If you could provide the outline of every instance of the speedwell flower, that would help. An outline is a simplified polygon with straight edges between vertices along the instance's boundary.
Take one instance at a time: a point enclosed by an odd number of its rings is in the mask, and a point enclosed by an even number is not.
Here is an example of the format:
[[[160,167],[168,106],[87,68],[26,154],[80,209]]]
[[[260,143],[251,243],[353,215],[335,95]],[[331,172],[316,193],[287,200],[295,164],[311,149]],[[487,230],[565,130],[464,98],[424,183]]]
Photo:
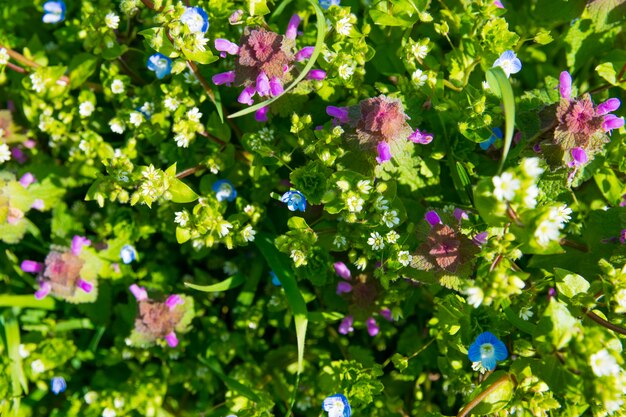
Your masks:
[[[161,79],[170,74],[172,69],[172,63],[171,59],[164,55],[160,53],[156,53],[149,57],[147,63],[147,68],[150,70],[155,72],[157,78]]]
[[[299,191],[295,190],[291,190],[284,193],[281,198],[281,202],[286,203],[290,211],[294,211],[298,210],[304,212],[306,208],[306,199],[304,195]]]
[[[332,6],[335,5],[339,6],[340,4],[340,0],[319,0],[319,4],[322,9],[327,10]]]
[[[208,16],[205,10],[200,7],[196,6],[197,7],[187,7],[180,20],[184,24],[185,24],[191,33],[206,33],[209,27]]]
[[[328,412],[328,417],[351,417],[351,408],[347,399],[343,394],[338,393],[328,397],[324,399],[322,408],[324,412]]]
[[[123,263],[125,264],[129,264],[133,262],[137,257],[137,253],[135,249],[132,245],[128,244],[125,244],[120,251],[120,259],[121,257]]]
[[[226,179],[222,179],[215,182],[212,186],[213,191],[216,193],[216,199],[221,202],[225,200],[231,202],[237,197],[237,192],[232,182]]]
[[[501,54],[499,58],[494,62],[493,67],[499,66],[503,69],[507,77],[520,71],[522,67],[522,63],[517,57],[515,53],[511,50],[507,50]]]
[[[468,357],[474,363],[479,362],[483,367],[489,371],[495,369],[497,361],[501,361],[506,359],[508,355],[507,349],[504,343],[497,338],[496,336],[489,332],[484,332],[477,337],[474,343],[471,344],[468,351]]]
[[[57,395],[65,391],[67,386],[65,379],[62,377],[53,377],[51,380],[50,384],[51,390],[55,395]]]
[[[63,21],[65,17],[66,7],[64,1],[60,0],[58,1],[49,1],[43,4],[44,14],[41,20],[45,23],[57,23]]]

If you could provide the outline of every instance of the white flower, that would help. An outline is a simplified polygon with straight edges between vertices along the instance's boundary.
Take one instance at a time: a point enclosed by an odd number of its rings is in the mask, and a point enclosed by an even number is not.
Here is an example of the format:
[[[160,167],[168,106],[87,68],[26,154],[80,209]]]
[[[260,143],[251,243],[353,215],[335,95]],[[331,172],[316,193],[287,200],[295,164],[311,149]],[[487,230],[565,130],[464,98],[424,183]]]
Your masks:
[[[388,205],[388,201],[382,196],[378,196],[374,202],[373,204],[374,208],[378,211],[388,210],[389,206]]]
[[[307,263],[305,254],[302,251],[298,250],[292,250],[290,255],[296,267],[299,267],[306,264]]]
[[[424,44],[420,43],[416,43],[411,46],[411,52],[414,56],[417,59],[422,60],[427,56],[428,52],[428,47]]]
[[[107,27],[114,30],[118,28],[120,20],[120,18],[117,14],[113,12],[109,12],[105,17],[105,23]]]
[[[367,266],[367,259],[364,257],[359,257],[354,263],[355,267],[360,270],[363,271]]]
[[[123,398],[118,397],[114,399],[114,407],[120,409],[118,408],[122,408],[124,406],[125,402]]]
[[[124,83],[119,79],[114,79],[110,87],[113,94],[120,94],[124,93],[125,89]]]
[[[520,187],[520,181],[514,177],[514,175],[509,172],[505,172],[500,176],[495,176],[492,180],[494,187],[493,193],[496,198],[501,201],[511,201],[515,197],[515,193]]]
[[[398,260],[404,267],[408,266],[411,262],[413,258],[409,251],[400,251],[398,254]]]
[[[481,288],[477,287],[470,287],[465,290],[465,294],[467,295],[467,303],[477,309],[482,303],[484,299],[484,294]]]
[[[91,404],[97,400],[97,393],[93,391],[88,391],[84,396],[84,400],[87,405]]]
[[[20,344],[18,348],[18,352],[21,358],[27,358],[30,354],[29,350],[26,348],[24,344]]]
[[[339,235],[337,235],[334,237],[333,244],[336,248],[342,248],[346,246],[347,244],[347,240],[345,236]]]
[[[233,227],[232,224],[226,221],[222,220],[218,225],[218,233],[220,237],[224,237],[229,234],[231,228]]]
[[[125,131],[125,124],[119,119],[115,118],[110,120],[109,125],[111,129],[114,133],[121,134]]]
[[[352,196],[347,199],[346,203],[349,211],[354,213],[362,211],[363,207],[364,201],[363,199],[357,196]]]
[[[391,244],[395,244],[399,238],[400,236],[396,231],[392,230],[387,233],[386,238],[387,242]]]
[[[559,227],[559,223],[554,222],[553,220],[545,220],[541,223],[540,223],[535,232],[534,235],[538,243],[542,246],[547,246],[551,241],[555,241],[559,240],[560,236]]]
[[[207,50],[205,46],[208,42],[208,38],[205,38],[203,33],[196,33],[193,39],[193,43],[194,49],[196,49],[203,52]]]
[[[392,210],[390,211],[385,211],[382,216],[382,221],[387,227],[391,228],[399,224],[399,217],[396,215],[398,214],[396,210]]]
[[[197,107],[194,107],[186,113],[189,120],[193,122],[199,122],[202,116],[202,114]]]
[[[534,314],[532,310],[532,307],[524,306],[526,307],[522,307],[519,312],[519,317],[526,321],[533,317]]]
[[[188,224],[189,220],[189,215],[187,211],[178,211],[180,212],[175,212],[175,218],[174,222],[181,226],[181,227],[185,227]]]
[[[341,19],[336,23],[335,28],[338,33],[344,36],[348,36],[350,33],[353,27],[353,25],[350,21],[350,17],[348,16]]]
[[[560,223],[560,227],[564,226],[563,224],[571,220],[572,209],[563,204],[557,208],[552,208],[550,211],[550,217],[556,222]]]
[[[420,87],[424,85],[428,79],[428,76],[420,69],[418,69],[412,73],[411,78],[413,82],[418,86],[416,87]]]
[[[187,148],[190,142],[189,138],[186,134],[182,133],[178,133],[174,138],[175,141],[178,147]]]
[[[626,310],[626,289],[620,289],[615,295],[615,299],[619,306],[624,310]]]
[[[540,159],[537,157],[533,157],[531,158],[527,158],[522,161],[521,167],[525,174],[532,178],[536,178],[544,172],[544,169],[540,165]]]
[[[245,214],[249,215],[247,216],[252,216],[255,211],[255,207],[249,204],[245,206],[243,210]]]
[[[6,49],[4,48],[0,48],[0,65],[6,65],[8,62],[10,57]]]
[[[357,182],[357,187],[360,192],[364,194],[369,194],[372,188],[371,183],[371,181],[367,180],[361,180]]]
[[[84,117],[88,117],[92,114],[95,109],[95,108],[94,104],[90,101],[85,101],[79,104],[79,112],[80,116]]]
[[[525,205],[529,208],[533,208],[536,206],[537,202],[537,198],[539,195],[539,188],[534,184],[532,185],[526,189],[526,193],[523,200]]]
[[[151,117],[154,111],[154,104],[151,102],[143,102],[145,103],[141,106],[140,111],[141,112],[147,117]]]
[[[137,111],[134,111],[130,113],[129,118],[129,122],[136,127],[138,127],[143,123],[144,117],[142,113]]]
[[[166,109],[172,112],[173,112],[178,109],[179,103],[175,98],[171,97],[167,97],[164,101],[163,104]]]
[[[45,81],[41,75],[41,74],[37,73],[33,73],[30,75],[30,79],[32,83],[32,87],[37,93],[41,93],[43,90],[45,86]]]
[[[331,131],[333,135],[338,137],[342,135],[345,131],[344,130],[341,126],[337,125],[338,126],[333,127],[332,131]],[[369,184],[369,180],[364,180],[367,181]]]
[[[45,365],[39,358],[31,363],[31,369],[34,374],[43,373],[45,370]]]
[[[620,372],[620,368],[616,360],[606,349],[602,349],[602,350],[590,356],[590,364],[595,375],[599,376],[599,377],[612,375],[616,375]]]
[[[384,240],[381,235],[377,232],[372,232],[369,237],[367,243],[371,246],[373,250],[380,250],[384,248],[385,246]]]
[[[482,361],[472,362],[472,368],[474,371],[478,371],[482,374],[484,374],[487,370],[483,365]]]
[[[8,162],[11,158],[11,154],[9,146],[5,143],[0,143],[0,163]]]
[[[233,275],[238,274],[239,270],[237,266],[234,262],[230,261],[226,261],[223,266],[223,270],[225,274],[229,275]]]
[[[338,67],[338,74],[342,79],[346,80],[350,78],[354,73],[355,69],[353,65],[346,63],[343,64]]]
[[[101,416],[104,417],[116,417],[117,415],[115,411],[115,410],[112,409],[108,407],[104,409]]]
[[[241,232],[241,234],[245,241],[249,242],[254,241],[256,232],[252,227],[251,225],[247,225]]]
[[[337,187],[341,190],[345,192],[349,190],[350,189],[350,185],[348,181],[344,180],[338,180],[336,183]]]

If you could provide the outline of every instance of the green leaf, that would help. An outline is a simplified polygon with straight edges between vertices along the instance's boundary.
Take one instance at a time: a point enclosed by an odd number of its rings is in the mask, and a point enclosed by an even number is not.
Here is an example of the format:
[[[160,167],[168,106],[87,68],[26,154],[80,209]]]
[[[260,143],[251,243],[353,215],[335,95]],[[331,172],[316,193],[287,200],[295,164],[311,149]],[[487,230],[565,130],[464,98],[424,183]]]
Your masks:
[[[199,196],[188,186],[183,182],[177,178],[173,178],[170,186],[168,190],[172,196],[171,201],[177,203],[188,203],[197,200]]]
[[[262,16],[269,13],[270,11],[267,5],[266,0],[247,0],[248,9],[250,16]]]
[[[282,94],[237,112],[228,116],[230,118],[240,117],[255,112],[259,109],[272,103],[297,86],[300,81],[304,79],[310,70],[316,62],[319,55],[325,43],[324,41],[327,29],[326,28],[326,19],[321,8],[320,8],[316,0],[307,0],[312,6],[315,9],[317,21],[317,35],[314,52],[300,74],[289,86],[285,88]]]
[[[176,231],[176,238],[178,243],[181,244],[186,242],[191,238],[191,234],[189,230],[189,229],[182,228],[177,226]]]
[[[199,361],[203,363],[209,367],[224,383],[228,388],[232,390],[240,393],[251,400],[257,403],[261,403],[263,400],[254,392],[246,386],[240,383],[236,380],[226,375],[223,371],[218,361],[214,358],[209,358],[205,359],[199,356]]]
[[[41,300],[37,300],[33,295],[10,295],[6,294],[4,295],[0,295],[0,307],[8,307],[29,308],[33,308],[45,310],[54,310],[56,305],[54,299],[50,297],[47,297]]]
[[[515,104],[513,91],[511,85],[502,68],[498,67],[494,67],[489,69],[486,74],[487,82],[494,93],[502,99],[504,107],[505,117],[505,129],[504,142],[502,153],[502,157],[498,172],[500,173],[504,166],[512,141],[515,122]]]
[[[586,293],[590,286],[589,282],[581,276],[561,268],[555,268],[554,271],[556,278],[556,285],[559,292],[569,298],[571,298],[580,293]]]
[[[578,320],[572,316],[565,304],[552,298],[548,307],[538,325],[540,331],[545,331],[547,330],[550,335],[552,344],[558,349],[561,349],[567,345],[576,331]]]
[[[83,53],[73,57],[69,67],[70,88],[73,89],[80,86],[96,71],[98,59],[91,54]]]
[[[19,397],[23,392],[28,394],[28,386],[22,365],[22,358],[19,353],[20,337],[20,331],[17,319],[13,318],[5,318],[4,316],[0,316],[0,334],[7,350],[10,364],[10,373],[12,389],[12,395],[15,397]]]
[[[603,166],[594,174],[594,181],[603,195],[611,204],[615,205],[621,202],[623,196],[626,190],[623,184],[612,169],[606,166]]]
[[[211,51],[207,49],[208,50],[202,51],[184,51],[184,54],[187,59],[204,65],[209,64],[218,60],[218,57],[214,55]]]
[[[229,290],[235,288],[239,286],[245,282],[245,278],[243,274],[237,274],[222,281],[215,284],[202,286],[186,282],[183,284],[188,287],[199,291],[208,292],[220,292]]]

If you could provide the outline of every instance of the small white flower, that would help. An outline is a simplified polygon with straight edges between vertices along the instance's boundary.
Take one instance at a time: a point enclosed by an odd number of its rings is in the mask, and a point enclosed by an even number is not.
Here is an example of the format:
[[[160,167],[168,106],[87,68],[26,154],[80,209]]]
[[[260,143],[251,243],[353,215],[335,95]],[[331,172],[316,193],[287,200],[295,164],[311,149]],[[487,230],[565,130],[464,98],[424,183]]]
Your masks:
[[[247,225],[241,232],[241,234],[245,241],[250,242],[254,241],[256,232],[251,225]]]
[[[389,209],[388,202],[383,196],[378,196],[374,202],[373,207],[378,211],[388,210]]]
[[[557,223],[552,220],[545,220],[541,223],[540,223],[535,232],[534,235],[538,243],[542,246],[547,246],[551,241],[555,241],[559,240],[560,236],[559,227],[559,223]]]
[[[411,262],[413,258],[413,256],[408,252],[410,251],[400,251],[398,254],[398,260],[404,267],[408,266]]]
[[[398,214],[396,210],[392,210],[390,211],[385,211],[382,216],[382,221],[386,226],[390,228],[394,227],[399,224],[400,221],[398,216],[396,215]]]
[[[0,65],[6,65],[8,62],[10,57],[6,49],[4,48],[0,48]]]
[[[338,126],[333,127],[332,131],[331,131],[334,137],[335,136],[340,137],[345,132],[343,128],[341,126],[337,125]]]
[[[34,374],[44,373],[43,372],[45,371],[45,365],[39,358],[31,363],[31,369]]]
[[[350,33],[354,25],[350,22],[350,18],[351,17],[347,16],[337,21],[337,22],[335,26],[336,31],[340,34],[344,36],[348,36]]]
[[[114,133],[121,134],[125,131],[125,125],[120,119],[114,118],[109,123],[109,125],[111,129]]]
[[[353,65],[346,63],[343,64],[338,67],[338,74],[342,79],[346,80],[350,78],[354,73],[355,68]]]
[[[386,238],[387,242],[391,244],[395,244],[399,238],[400,236],[396,231],[392,230],[387,233]]]
[[[79,112],[80,116],[84,117],[88,117],[92,114],[95,109],[95,108],[94,104],[90,101],[85,101],[79,104]]]
[[[357,196],[352,196],[347,199],[346,203],[349,211],[355,213],[361,212],[363,208],[364,200],[363,199]]]
[[[385,246],[384,240],[381,235],[377,232],[372,232],[369,237],[367,243],[371,246],[373,250],[380,250],[384,248]]]
[[[189,146],[190,140],[188,136],[187,135],[183,133],[178,133],[174,138],[175,141],[178,147],[186,148]]]
[[[224,237],[230,233],[230,229],[233,227],[232,224],[226,221],[221,221],[218,225],[218,233],[220,237]]]
[[[350,185],[348,181],[344,180],[338,180],[336,183],[337,186],[340,190],[345,192],[349,190],[350,189]]]
[[[114,79],[110,87],[113,94],[120,94],[124,93],[125,89],[124,83],[119,79]]]
[[[84,395],[84,399],[85,403],[89,405],[96,401],[98,396],[97,397],[97,393],[93,391],[89,391]]]
[[[37,73],[33,73],[30,75],[30,79],[32,83],[32,87],[37,93],[41,93],[45,87],[45,81],[41,74]]]
[[[238,274],[239,270],[237,266],[234,262],[230,261],[226,261],[223,266],[223,270],[225,274],[229,275],[233,275]]]
[[[355,267],[360,270],[362,271],[366,269],[367,265],[367,259],[364,257],[359,257],[354,263]]]
[[[138,127],[143,123],[144,117],[142,113],[137,111],[134,111],[130,113],[129,118],[129,122],[136,127]]]
[[[590,364],[595,375],[600,376],[598,377],[613,375],[617,375],[621,369],[616,360],[606,349],[602,349],[602,350],[590,356]]]
[[[571,219],[572,209],[563,204],[557,208],[552,208],[550,212],[550,217],[555,221],[561,224],[560,227],[563,227],[565,222],[566,223]]]
[[[526,321],[533,317],[534,315],[533,310],[532,312],[532,307],[524,306],[526,307],[522,307],[519,312],[519,317],[524,320]]]
[[[290,255],[296,267],[299,267],[306,264],[307,263],[305,254],[302,251],[298,250],[292,250]]]
[[[107,27],[114,30],[118,28],[120,20],[120,18],[117,14],[113,12],[109,12],[105,17],[105,23]]]
[[[166,109],[172,112],[176,111],[179,105],[179,104],[178,100],[172,97],[168,97],[164,100],[163,104]]]
[[[492,180],[494,187],[493,193],[496,198],[501,201],[511,201],[515,197],[515,193],[520,187],[520,181],[515,178],[513,174],[509,172],[505,172],[500,176],[495,176]]]
[[[340,249],[346,246],[347,244],[347,240],[345,236],[339,235],[337,235],[334,237],[333,244],[335,247]]]
[[[90,145],[88,141],[84,140],[81,140],[78,145],[79,149],[83,151],[84,153],[88,153],[90,149]]]
[[[253,206],[249,204],[245,206],[243,210],[245,214],[249,215],[247,216],[251,216],[254,214],[255,210],[254,206]]]
[[[527,158],[522,161],[521,167],[525,174],[532,178],[536,178],[542,174],[544,170],[540,165],[540,159],[537,157],[533,157],[531,158]]]
[[[416,43],[411,46],[411,52],[416,59],[422,60],[427,56],[428,52],[428,47],[424,44],[420,43]]]
[[[420,87],[424,85],[428,79],[428,76],[420,69],[418,69],[412,73],[411,77],[412,81],[416,84],[417,87]]]
[[[8,162],[11,158],[11,154],[9,146],[5,143],[0,143],[0,163]]]
[[[626,310],[626,289],[620,289],[615,295],[615,300],[622,309],[622,310]]]
[[[202,116],[202,114],[197,107],[194,107],[186,113],[189,120],[193,122],[199,122]]]
[[[523,201],[527,208],[532,208],[536,207],[537,202],[537,198],[539,195],[539,188],[534,184],[532,185],[526,189],[526,193]]]
[[[174,222],[183,227],[187,226],[187,225],[189,221],[189,215],[187,211],[178,211],[180,212],[175,212],[175,218]]]
[[[483,366],[482,361],[472,362],[472,368],[474,371],[478,371],[482,374],[484,374],[488,370]]]
[[[101,416],[104,417],[116,417],[117,415],[115,411],[111,408],[108,407],[104,409]]]
[[[484,299],[484,294],[481,288],[477,287],[470,287],[465,290],[465,294],[467,295],[467,303],[477,309],[482,303]]]
[[[116,399],[115,397],[113,404],[114,402],[114,407],[120,409],[118,408],[122,408],[124,406],[125,402],[123,398],[117,397]]]
[[[26,348],[24,344],[20,344],[18,348],[18,352],[21,358],[27,358],[30,354],[29,350],[27,349]]]
[[[367,180],[361,180],[357,182],[357,187],[360,192],[364,194],[369,194],[372,188],[371,183],[371,181]]]
[[[193,39],[193,48],[203,52],[206,51],[206,46],[205,46],[208,42],[209,39],[204,37],[204,33],[196,33]]]

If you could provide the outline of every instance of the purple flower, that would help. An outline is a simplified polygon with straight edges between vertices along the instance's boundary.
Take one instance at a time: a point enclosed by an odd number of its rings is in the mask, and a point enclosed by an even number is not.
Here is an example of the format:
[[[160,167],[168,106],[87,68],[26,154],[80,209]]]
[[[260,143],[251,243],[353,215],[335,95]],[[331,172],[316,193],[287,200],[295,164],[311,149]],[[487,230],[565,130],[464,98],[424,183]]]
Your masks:
[[[172,310],[178,305],[182,305],[184,304],[184,300],[178,295],[176,294],[172,294],[174,295],[171,295],[166,299],[165,304],[170,310]]]
[[[347,280],[351,280],[351,272],[344,262],[336,262],[333,264],[336,274],[342,278]]]
[[[212,80],[214,84],[219,85],[225,84],[229,87],[235,80],[235,72],[233,71],[230,71],[226,72],[217,74],[212,77]]]
[[[296,53],[295,57],[296,61],[300,62],[311,57],[313,53],[315,48],[312,46],[306,46],[308,47],[303,47],[301,50]]]
[[[29,273],[39,273],[43,271],[44,264],[42,263],[30,260],[23,260],[20,266],[23,271]]]
[[[12,148],[11,149],[11,154],[12,158],[16,160],[18,163],[23,164],[28,160],[28,156],[19,148],[18,147],[14,147]]]
[[[76,283],[77,287],[81,289],[86,293],[90,293],[91,292],[93,288],[93,284],[90,283],[86,281],[81,278],[79,278]]]
[[[368,332],[371,337],[372,337],[376,336],[379,332],[379,327],[376,321],[373,317],[371,317],[367,319],[366,323]]]
[[[47,281],[39,281],[39,288],[34,294],[35,298],[39,300],[43,299],[44,298],[49,294],[52,289],[51,284]]]
[[[621,128],[624,124],[625,122],[623,117],[618,117],[612,114],[609,114],[604,117],[604,120],[602,124],[602,127],[605,132],[610,132],[611,130]]]
[[[143,301],[148,299],[147,291],[144,287],[140,287],[136,284],[132,284],[129,288],[130,291],[136,299],[138,301]]]
[[[236,44],[228,40],[219,38],[214,40],[214,45],[216,50],[218,51],[227,53],[231,55],[237,55],[239,52],[239,46]]]
[[[291,39],[295,39],[297,35],[297,30],[300,22],[300,18],[298,14],[294,14],[289,21],[285,35],[286,38]]]
[[[85,237],[76,235],[73,238],[71,245],[71,250],[73,254],[77,256],[81,253],[83,246],[87,246],[91,245],[91,241]]]
[[[504,7],[504,6],[500,0],[494,0],[493,3],[496,7],[503,9]]]
[[[443,223],[442,222],[440,216],[434,211],[430,211],[426,212],[425,216],[425,220],[432,226]]]
[[[340,281],[337,285],[336,290],[337,295],[340,295],[344,293],[350,293],[352,290],[352,285],[349,283],[344,281]]]
[[[584,164],[588,161],[588,157],[584,149],[580,147],[577,147],[570,150],[573,160],[567,164],[571,167],[576,167]]]
[[[556,296],[556,292],[555,288],[550,288],[548,292],[548,300],[549,300],[554,297]]]
[[[41,199],[37,199],[32,203],[31,208],[41,211],[43,211],[45,207],[44,201]]]
[[[32,173],[28,172],[27,172],[20,178],[19,182],[24,188],[28,188],[28,186],[36,181],[35,177]]]
[[[178,344],[179,342],[176,335],[174,331],[168,333],[164,338],[169,346],[172,348],[175,348]]]
[[[239,9],[234,12],[233,12],[229,18],[229,23],[232,25],[234,25],[242,23],[241,20],[242,15],[243,17],[244,11],[240,9]]]
[[[626,244],[626,229],[623,229],[620,234],[620,238],[619,239],[622,244]]]
[[[255,120],[258,122],[266,122],[268,119],[269,106],[264,106],[259,109],[255,112]]]
[[[560,73],[559,82],[559,89],[561,97],[568,100],[571,98],[571,94],[572,80],[571,76],[568,71],[564,71]]]
[[[620,107],[621,103],[619,99],[615,98],[610,98],[604,102],[599,105],[598,106],[596,110],[597,115],[605,115],[612,112],[616,110]]]
[[[469,218],[466,212],[463,210],[459,208],[455,208],[453,214],[456,219],[460,222],[463,220],[468,220]]]
[[[326,78],[326,71],[319,69],[313,69],[315,70],[311,70],[307,75],[307,78],[311,80],[322,80]]]
[[[488,232],[484,231],[486,232],[483,232],[479,233],[472,238],[472,242],[476,245],[480,247],[487,243],[488,239]]]
[[[348,113],[348,109],[344,107],[327,106],[326,108],[326,112],[329,116],[334,117],[340,121],[340,123],[344,123],[344,124],[349,122]]]
[[[261,71],[257,77],[256,82],[256,89],[260,96],[265,96],[269,94],[270,92],[270,88],[269,79],[265,73],[265,72]]]
[[[377,156],[376,161],[380,164],[381,164],[386,161],[391,160],[392,157],[389,145],[386,142],[382,141],[378,143],[377,148],[378,158]]]
[[[270,80],[270,89],[271,95],[275,97],[278,96],[283,93],[284,89],[281,80],[277,77],[272,77]]]
[[[345,316],[343,320],[341,322],[338,329],[338,332],[345,335],[354,331],[353,324],[353,317],[351,316]]]
[[[238,98],[238,102],[243,104],[252,105],[254,102],[253,97],[256,92],[255,86],[251,84],[247,86],[246,86],[242,92],[240,94]]]
[[[393,317],[392,312],[389,308],[385,307],[379,311],[380,315],[388,321],[393,321]]]
[[[428,144],[432,141],[434,137],[432,133],[428,133],[425,131],[421,131],[417,129],[407,138],[410,140],[415,143],[422,144]]]

